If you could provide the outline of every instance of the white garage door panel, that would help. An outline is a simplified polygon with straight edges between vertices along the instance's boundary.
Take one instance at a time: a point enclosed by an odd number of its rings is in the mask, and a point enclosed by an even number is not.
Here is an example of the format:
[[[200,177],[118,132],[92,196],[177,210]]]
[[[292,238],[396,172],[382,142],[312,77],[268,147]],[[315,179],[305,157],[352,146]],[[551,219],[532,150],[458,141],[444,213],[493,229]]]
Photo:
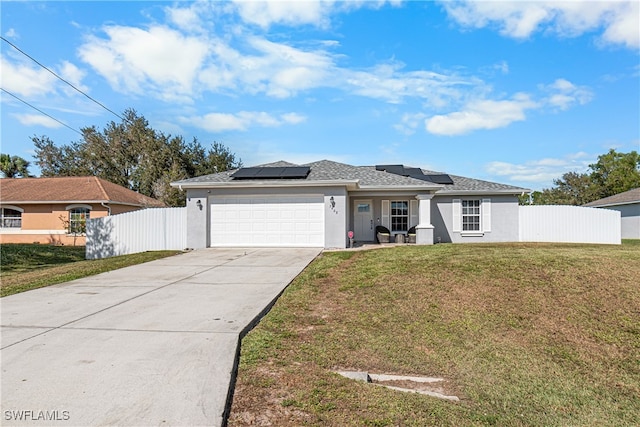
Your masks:
[[[211,246],[305,246],[324,247],[324,210],[323,195],[313,196],[233,197],[211,198]]]

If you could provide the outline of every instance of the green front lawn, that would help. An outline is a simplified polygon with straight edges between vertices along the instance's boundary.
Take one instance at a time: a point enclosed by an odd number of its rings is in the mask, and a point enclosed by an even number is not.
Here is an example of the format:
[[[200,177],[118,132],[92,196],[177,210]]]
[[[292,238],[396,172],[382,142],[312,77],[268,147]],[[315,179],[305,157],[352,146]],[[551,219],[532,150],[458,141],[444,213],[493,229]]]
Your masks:
[[[640,244],[627,241],[622,245],[524,244],[489,244],[410,246],[368,251],[324,253],[292,283],[261,323],[243,339],[239,371],[229,425],[404,426],[634,426],[640,423]],[[332,370],[356,370],[378,373],[443,377],[442,393],[461,397],[457,403],[422,395],[404,393],[340,377]]]
[[[179,253],[178,251],[159,251],[120,256],[98,260],[85,260],[85,248],[81,247],[28,244],[1,244],[0,249],[0,296],[5,296],[33,289],[93,275],[104,272],[161,258]]]

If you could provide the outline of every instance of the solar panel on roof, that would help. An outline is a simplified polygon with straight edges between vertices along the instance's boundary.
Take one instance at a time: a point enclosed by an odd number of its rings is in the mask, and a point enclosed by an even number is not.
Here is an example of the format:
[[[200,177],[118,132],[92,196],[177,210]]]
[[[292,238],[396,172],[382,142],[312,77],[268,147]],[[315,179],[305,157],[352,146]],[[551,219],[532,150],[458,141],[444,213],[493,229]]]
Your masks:
[[[439,184],[454,184],[454,183],[451,177],[447,174],[425,174],[424,177],[429,181]]]
[[[420,168],[410,168],[403,165],[377,165],[376,170],[403,176],[439,184],[454,184],[454,183],[450,176],[446,174],[424,174]]]
[[[243,179],[254,178],[258,172],[260,168],[240,168],[230,176],[236,179]]]
[[[407,176],[405,172],[404,167],[403,165],[377,165],[375,170],[382,171],[387,171],[385,172],[396,174],[396,175]]]
[[[272,179],[281,178],[282,173],[284,168],[278,167],[264,167],[259,170],[257,176],[256,174],[256,178],[268,179]]]
[[[232,178],[237,179],[301,179],[306,178],[310,171],[310,167],[250,167],[248,168],[242,168],[231,175]]]
[[[310,172],[310,167],[286,167],[282,175],[283,178],[306,178],[307,176]]]

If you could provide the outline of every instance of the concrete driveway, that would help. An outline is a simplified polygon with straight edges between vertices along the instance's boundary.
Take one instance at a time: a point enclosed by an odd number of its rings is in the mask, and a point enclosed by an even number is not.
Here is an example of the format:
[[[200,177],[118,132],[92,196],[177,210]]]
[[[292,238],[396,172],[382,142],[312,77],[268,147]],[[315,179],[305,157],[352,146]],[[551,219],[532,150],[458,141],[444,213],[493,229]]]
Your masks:
[[[76,426],[114,425],[171,425],[176,426],[221,425],[238,356],[240,338],[271,305],[288,284],[320,253],[321,249],[296,248],[292,249],[235,248],[200,250],[0,299],[1,319],[1,425],[53,425]]]

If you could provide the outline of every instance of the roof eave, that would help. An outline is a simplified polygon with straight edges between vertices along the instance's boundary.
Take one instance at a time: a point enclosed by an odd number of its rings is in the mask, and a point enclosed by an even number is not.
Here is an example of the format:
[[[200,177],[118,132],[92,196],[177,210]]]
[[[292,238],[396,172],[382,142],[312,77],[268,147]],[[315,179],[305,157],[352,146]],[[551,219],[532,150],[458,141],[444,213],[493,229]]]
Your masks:
[[[258,187],[263,188],[267,187],[274,188],[299,187],[343,186],[350,188],[359,188],[359,180],[239,180],[240,181],[211,182],[213,181],[197,182],[172,182],[170,186],[184,190],[185,189],[220,188],[249,188]]]
[[[358,190],[365,191],[434,191],[438,191],[444,187],[441,185],[387,185],[383,186],[377,185],[361,185]]]
[[[0,204],[14,204],[12,205],[21,204],[37,205],[50,204],[98,204],[103,203],[108,204],[112,204],[141,207],[152,206],[147,204],[125,202],[110,200],[59,200],[45,201],[39,200],[35,201],[21,200],[1,200]]]
[[[608,207],[626,205],[636,204],[640,203],[640,200],[635,200],[637,201],[632,201],[613,203],[600,204],[596,205],[590,204],[583,205],[583,206],[588,207],[598,207],[596,208]]]
[[[532,192],[528,189],[499,189],[491,190],[487,189],[483,190],[448,190],[444,190],[438,191],[437,195],[497,195],[495,194],[504,195],[520,195]]]

